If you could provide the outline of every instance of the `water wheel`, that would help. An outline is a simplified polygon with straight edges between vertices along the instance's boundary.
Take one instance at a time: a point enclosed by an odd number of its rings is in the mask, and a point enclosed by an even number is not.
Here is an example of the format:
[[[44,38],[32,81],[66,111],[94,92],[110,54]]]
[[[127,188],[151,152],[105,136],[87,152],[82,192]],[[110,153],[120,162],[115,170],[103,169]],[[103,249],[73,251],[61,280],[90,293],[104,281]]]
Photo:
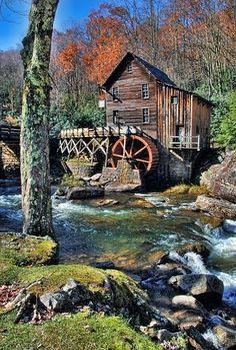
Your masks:
[[[117,167],[117,162],[122,159],[125,159],[136,169],[142,170],[146,173],[152,171],[156,167],[158,160],[158,151],[156,145],[152,141],[147,138],[142,137],[135,135],[130,136],[118,139],[114,144],[112,148],[111,156],[110,161],[111,165],[113,168]]]

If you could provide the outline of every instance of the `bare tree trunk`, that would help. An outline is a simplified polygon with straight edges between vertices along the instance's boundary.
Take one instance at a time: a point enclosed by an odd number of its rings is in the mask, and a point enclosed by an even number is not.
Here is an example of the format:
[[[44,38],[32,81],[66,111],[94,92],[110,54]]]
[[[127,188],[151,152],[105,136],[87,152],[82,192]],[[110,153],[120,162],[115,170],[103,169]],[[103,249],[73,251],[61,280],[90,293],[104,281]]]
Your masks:
[[[21,170],[22,192],[22,203],[24,219],[23,232],[27,234],[42,235],[48,235],[53,236],[51,207],[49,163],[49,147],[48,124],[50,92],[49,71],[49,67],[53,25],[55,14],[59,0],[32,0],[31,11],[30,11],[28,32],[23,41],[22,57],[24,66],[24,80],[22,110],[21,135]]]

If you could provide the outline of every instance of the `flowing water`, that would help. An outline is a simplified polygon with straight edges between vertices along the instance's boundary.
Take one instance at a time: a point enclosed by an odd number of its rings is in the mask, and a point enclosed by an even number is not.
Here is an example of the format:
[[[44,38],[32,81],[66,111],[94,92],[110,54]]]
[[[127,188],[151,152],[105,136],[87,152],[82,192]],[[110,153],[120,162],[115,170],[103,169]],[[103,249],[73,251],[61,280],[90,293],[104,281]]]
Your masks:
[[[198,273],[214,273],[223,280],[225,286],[224,299],[231,305],[236,305],[236,236],[225,232],[221,228],[213,230],[209,229],[209,224],[212,220],[207,214],[201,214],[190,210],[193,206],[194,198],[189,196],[165,197],[156,192],[147,194],[112,195],[108,197],[119,202],[112,206],[102,206],[100,200],[80,201],[71,202],[53,197],[53,209],[54,225],[57,237],[60,244],[60,259],[62,263],[77,262],[91,264],[101,261],[113,261],[117,267],[129,270],[143,269],[156,261],[160,250],[172,251],[173,258],[181,259]],[[0,188],[0,231],[20,231],[22,222],[20,189],[16,187]],[[211,248],[211,254],[206,267],[198,255],[193,253],[187,253],[184,258],[180,258],[174,251],[177,246],[196,241],[205,243]]]

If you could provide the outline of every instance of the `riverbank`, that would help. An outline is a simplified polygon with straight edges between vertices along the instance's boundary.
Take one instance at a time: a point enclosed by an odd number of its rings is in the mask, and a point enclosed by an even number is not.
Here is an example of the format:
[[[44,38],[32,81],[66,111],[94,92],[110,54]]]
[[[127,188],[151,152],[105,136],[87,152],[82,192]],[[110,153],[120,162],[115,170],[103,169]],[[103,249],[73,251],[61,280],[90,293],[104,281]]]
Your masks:
[[[0,236],[1,255],[0,296],[1,307],[0,326],[1,331],[0,338],[3,342],[2,349],[8,349],[15,344],[15,335],[19,334],[22,341],[15,349],[25,349],[30,341],[37,348],[40,341],[46,350],[52,345],[58,344],[58,349],[63,348],[63,340],[58,338],[55,343],[48,333],[48,329],[54,329],[61,332],[64,328],[67,333],[64,337],[70,342],[73,340],[77,345],[82,332],[86,329],[80,348],[73,344],[71,349],[93,349],[90,334],[90,327],[96,323],[92,338],[96,347],[101,343],[95,337],[105,337],[106,349],[133,349],[133,345],[140,349],[173,349],[187,349],[189,344],[197,349],[220,349],[221,345],[231,348],[235,345],[235,335],[236,313],[231,310],[223,300],[224,286],[222,281],[208,271],[204,264],[210,252],[204,245],[199,244],[184,246],[175,253],[163,252],[149,271],[145,270],[140,276],[140,282],[136,281],[138,276],[130,277],[119,271],[103,266],[105,270],[77,264],[44,266],[53,261],[52,257],[55,253],[55,244],[48,238],[31,237],[5,233]],[[104,331],[99,335],[101,328],[107,322],[111,322],[116,328],[118,342],[110,344],[111,338]],[[123,337],[123,332],[130,334],[130,341],[128,346]],[[109,326],[107,332],[113,332],[114,328]],[[78,337],[73,330],[77,325]],[[32,324],[37,325],[32,332]]]
[[[55,248],[50,239],[44,238],[30,237],[4,233],[0,237],[1,252],[0,257],[1,270],[0,281],[0,349],[25,349],[29,347],[33,349],[41,347],[45,349],[66,349],[69,343],[71,349],[150,349],[165,349],[164,345],[158,339],[154,341],[140,332],[140,327],[147,325],[157,317],[146,292],[142,290],[136,282],[121,272],[113,270],[103,270],[81,265],[55,265],[45,266],[50,260],[50,252],[53,254]],[[178,334],[176,338],[165,344],[176,344],[175,349],[185,349],[185,341],[182,335]],[[34,240],[37,249],[32,250],[31,246]],[[57,333],[57,337],[52,336]]]
[[[212,274],[224,282],[223,305],[221,309],[206,311],[203,324],[206,337],[212,338],[214,334],[210,331],[214,326],[209,327],[209,319],[218,319],[218,313],[228,315],[228,308],[232,308],[235,304],[236,287],[235,268],[234,234],[223,230],[220,224],[222,220],[217,220],[206,213],[201,213],[193,209],[196,196],[188,194],[165,194],[155,193],[139,194],[116,194],[100,199],[73,201],[53,197],[53,208],[54,224],[60,247],[59,253],[60,261],[69,265],[58,265],[54,268],[61,271],[61,266],[70,269],[71,266],[80,267],[77,263],[112,269],[121,270],[136,280],[141,290],[146,290],[152,303],[154,302],[152,296],[156,286],[159,282],[163,282],[158,274],[163,268],[168,270],[171,264],[180,265],[177,269],[194,274]],[[20,196],[19,189],[9,188],[7,194],[2,192],[0,196],[0,221],[5,227],[10,226],[16,230],[21,224]],[[173,251],[179,251],[179,247],[200,242],[211,255],[204,257],[204,263],[199,255],[202,251],[196,250],[192,251],[190,246],[184,249],[184,253],[177,258],[181,261],[173,261]],[[142,331],[150,336],[154,334],[156,338],[159,329],[166,329],[173,334],[180,331],[180,326],[176,325],[170,329],[157,327],[152,322],[151,326],[141,324]],[[172,307],[172,300],[176,296],[172,295],[171,299],[167,303],[165,312]],[[168,255],[167,261],[159,261],[161,257]],[[45,267],[43,272],[47,275],[50,267]],[[60,283],[59,289],[66,285],[67,281]],[[185,310],[186,306],[178,311],[179,315]],[[101,315],[94,315],[96,321]],[[74,317],[81,322],[80,316]],[[183,295],[183,290],[176,295]],[[157,310],[161,308],[154,303]],[[175,305],[175,311],[180,307]],[[173,314],[167,316],[173,319]],[[117,317],[116,313],[110,317]],[[62,278],[57,275],[58,281]],[[140,336],[140,328],[137,332]],[[61,315],[55,317],[60,319]],[[202,315],[198,315],[201,319]]]

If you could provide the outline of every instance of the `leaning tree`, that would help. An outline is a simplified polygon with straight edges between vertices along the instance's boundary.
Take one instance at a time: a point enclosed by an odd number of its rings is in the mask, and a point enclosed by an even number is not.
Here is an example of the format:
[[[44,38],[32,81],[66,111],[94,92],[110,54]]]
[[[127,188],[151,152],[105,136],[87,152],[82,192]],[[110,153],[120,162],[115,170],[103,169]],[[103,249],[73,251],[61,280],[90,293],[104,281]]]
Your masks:
[[[24,219],[23,232],[27,234],[40,235],[49,235],[53,237],[50,188],[49,157],[49,147],[48,124],[50,102],[50,92],[51,88],[50,84],[49,69],[53,25],[56,11],[59,0],[32,0],[31,8],[29,16],[29,26],[27,34],[23,41],[22,59],[24,66],[24,78],[21,127],[21,170],[22,192],[22,203]]]

